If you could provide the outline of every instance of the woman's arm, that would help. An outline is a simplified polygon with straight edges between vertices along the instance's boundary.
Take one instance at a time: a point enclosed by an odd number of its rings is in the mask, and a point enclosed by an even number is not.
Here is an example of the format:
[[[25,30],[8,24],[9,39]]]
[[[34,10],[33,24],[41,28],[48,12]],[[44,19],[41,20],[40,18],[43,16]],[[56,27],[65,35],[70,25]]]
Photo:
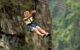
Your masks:
[[[24,21],[28,20],[30,17],[26,17],[28,18],[23,18]]]
[[[28,18],[23,18],[23,21],[26,21],[27,19]]]
[[[31,16],[32,18],[32,14],[31,14],[27,17],[23,18],[24,21],[28,20]]]
[[[31,14],[32,12],[32,14],[37,12],[35,11],[37,10],[32,10]]]

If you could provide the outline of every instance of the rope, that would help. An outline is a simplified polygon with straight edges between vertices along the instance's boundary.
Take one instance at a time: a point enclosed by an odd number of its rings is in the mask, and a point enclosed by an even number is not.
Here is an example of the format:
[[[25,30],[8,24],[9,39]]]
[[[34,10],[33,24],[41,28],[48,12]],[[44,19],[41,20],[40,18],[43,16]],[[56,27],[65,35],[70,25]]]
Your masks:
[[[36,6],[39,6],[39,0],[33,0],[31,1],[32,3],[31,9],[33,10],[37,10],[36,11],[38,14],[41,13],[39,8]],[[43,16],[41,20],[42,24],[40,25],[46,26],[45,22],[43,18]],[[36,22],[35,19],[35,14],[34,16],[33,19],[34,17],[34,22]]]

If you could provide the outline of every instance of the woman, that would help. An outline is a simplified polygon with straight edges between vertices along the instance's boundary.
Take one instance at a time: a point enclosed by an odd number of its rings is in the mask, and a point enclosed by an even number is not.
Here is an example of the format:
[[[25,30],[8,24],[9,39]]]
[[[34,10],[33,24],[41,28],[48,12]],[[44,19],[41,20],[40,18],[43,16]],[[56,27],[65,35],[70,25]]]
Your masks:
[[[25,11],[24,14],[24,18],[23,19],[24,21],[28,27],[28,29],[30,32],[34,32],[39,35],[43,37],[46,36],[50,35],[49,34],[39,26],[35,23],[33,21],[33,13],[37,13],[36,12],[35,10],[31,11]]]

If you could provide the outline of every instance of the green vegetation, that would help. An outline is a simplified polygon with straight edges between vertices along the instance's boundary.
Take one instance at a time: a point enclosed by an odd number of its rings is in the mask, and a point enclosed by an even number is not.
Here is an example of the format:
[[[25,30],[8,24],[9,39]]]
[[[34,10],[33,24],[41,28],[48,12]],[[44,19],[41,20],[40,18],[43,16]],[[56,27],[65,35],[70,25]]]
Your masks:
[[[51,6],[54,6],[49,8],[51,8],[53,12],[52,11],[53,19],[53,34],[52,32],[53,36],[52,34],[53,42],[54,46],[55,46],[54,50],[80,50],[80,39],[79,41],[80,37],[80,27],[79,29],[80,25],[80,17],[79,19],[80,15],[80,12],[79,14],[80,8],[79,4],[80,6],[80,0],[55,0],[57,1],[53,0],[51,1],[55,1],[53,5]]]

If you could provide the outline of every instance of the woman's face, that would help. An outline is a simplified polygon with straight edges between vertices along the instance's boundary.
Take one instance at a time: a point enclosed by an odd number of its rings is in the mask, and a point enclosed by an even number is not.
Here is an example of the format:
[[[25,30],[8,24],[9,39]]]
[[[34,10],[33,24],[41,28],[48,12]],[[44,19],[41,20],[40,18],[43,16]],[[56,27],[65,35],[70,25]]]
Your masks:
[[[24,13],[24,17],[28,17],[30,13],[29,11],[25,11]]]

